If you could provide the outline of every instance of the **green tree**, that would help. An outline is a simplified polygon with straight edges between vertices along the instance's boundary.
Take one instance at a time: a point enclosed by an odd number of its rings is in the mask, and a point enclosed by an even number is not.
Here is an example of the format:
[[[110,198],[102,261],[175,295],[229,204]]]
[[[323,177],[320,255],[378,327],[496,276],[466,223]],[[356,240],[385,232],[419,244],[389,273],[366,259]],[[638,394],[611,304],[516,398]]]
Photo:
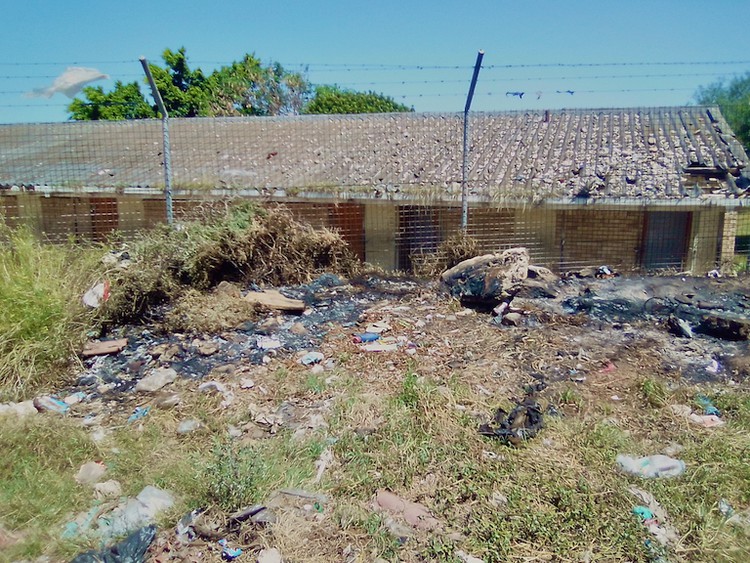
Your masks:
[[[247,54],[241,60],[219,68],[207,75],[199,68],[192,69],[189,65],[185,47],[173,51],[167,48],[162,56],[165,65],[150,64],[150,69],[170,117],[259,116],[310,114],[350,114],[361,113],[406,112],[414,110],[382,94],[349,90],[334,86],[319,86],[311,99],[311,85],[302,74],[285,70],[279,63],[264,65],[255,56]],[[72,120],[113,120],[151,118],[158,116],[156,106],[148,103],[137,82],[127,84],[117,81],[112,91],[106,92],[100,87],[87,87],[83,89],[83,99],[75,99],[68,108]]]
[[[316,88],[315,95],[303,108],[303,113],[310,114],[349,114],[372,113],[406,112],[413,111],[413,109],[396,102],[390,97],[370,91],[365,93],[341,88],[337,86],[324,85]]]
[[[744,146],[745,150],[750,152],[750,71],[743,76],[734,78],[727,83],[720,81],[704,87],[699,88],[695,95],[695,100],[701,105],[718,105],[728,123]]]
[[[83,94],[86,100],[74,99],[68,107],[72,120],[118,120],[152,118],[156,116],[154,109],[147,103],[142,94],[138,83],[134,82],[125,84],[120,81],[116,81],[113,91],[105,93],[100,85],[95,87],[90,86],[83,88]]]
[[[150,69],[170,117],[265,115],[299,114],[310,93],[310,85],[300,73],[287,72],[278,62],[264,67],[253,55],[245,55],[242,60],[219,68],[207,76],[200,68],[191,69],[184,47],[176,51],[166,49],[163,54],[164,66],[149,64]],[[137,83],[124,85],[118,81],[113,90],[105,93],[101,87],[88,87],[83,90],[84,100],[76,99],[67,107],[73,120],[119,119],[136,119],[156,116],[156,107],[147,102]]]

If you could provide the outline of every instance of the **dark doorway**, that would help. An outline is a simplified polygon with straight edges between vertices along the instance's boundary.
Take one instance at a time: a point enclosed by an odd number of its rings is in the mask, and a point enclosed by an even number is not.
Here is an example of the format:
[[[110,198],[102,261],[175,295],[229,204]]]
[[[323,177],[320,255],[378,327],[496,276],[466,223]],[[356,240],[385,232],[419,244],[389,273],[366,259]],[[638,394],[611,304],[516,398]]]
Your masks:
[[[643,267],[648,270],[671,268],[683,269],[686,260],[689,235],[691,223],[692,212],[651,211],[646,213],[646,231],[643,260]]]

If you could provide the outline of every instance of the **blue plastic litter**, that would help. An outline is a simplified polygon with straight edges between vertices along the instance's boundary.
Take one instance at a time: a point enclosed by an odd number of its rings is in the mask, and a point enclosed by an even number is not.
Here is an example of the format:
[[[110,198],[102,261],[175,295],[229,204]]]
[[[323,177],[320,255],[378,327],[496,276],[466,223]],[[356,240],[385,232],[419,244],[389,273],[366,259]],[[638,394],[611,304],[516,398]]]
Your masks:
[[[359,334],[355,334],[354,337],[355,342],[367,343],[377,341],[381,335],[377,333],[366,332]]]
[[[147,416],[151,408],[150,405],[146,407],[136,407],[134,411],[128,419],[127,423],[132,423],[142,419]]]
[[[707,396],[703,395],[698,395],[695,400],[700,407],[704,409],[704,414],[709,415],[714,415],[719,417],[722,415],[718,409]]]
[[[222,549],[222,559],[227,561],[231,561],[239,557],[242,553],[242,548],[230,548],[227,544],[226,539],[222,539],[218,542]]]

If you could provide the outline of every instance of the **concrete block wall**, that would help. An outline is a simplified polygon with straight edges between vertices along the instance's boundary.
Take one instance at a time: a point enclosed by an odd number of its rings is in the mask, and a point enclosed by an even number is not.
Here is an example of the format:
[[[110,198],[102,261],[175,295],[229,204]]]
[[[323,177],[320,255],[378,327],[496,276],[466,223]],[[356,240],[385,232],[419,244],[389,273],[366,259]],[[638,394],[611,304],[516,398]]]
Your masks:
[[[621,211],[617,210],[578,209],[558,211],[555,228],[555,237],[560,247],[557,269],[563,271],[577,268],[584,265],[607,265],[623,271],[640,268],[640,250],[642,246],[644,217],[644,212],[640,210]]]

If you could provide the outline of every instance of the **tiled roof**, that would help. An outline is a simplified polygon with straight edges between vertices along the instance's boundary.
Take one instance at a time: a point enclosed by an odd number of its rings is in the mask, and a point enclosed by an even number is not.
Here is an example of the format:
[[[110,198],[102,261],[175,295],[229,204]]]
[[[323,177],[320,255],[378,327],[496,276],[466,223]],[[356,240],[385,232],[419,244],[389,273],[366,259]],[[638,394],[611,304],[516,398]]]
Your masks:
[[[533,111],[470,114],[469,185],[472,193],[492,199],[542,200],[549,198],[586,197],[675,199],[700,196],[737,197],[745,193],[748,158],[716,107],[677,107],[671,108]],[[345,116],[311,116],[279,118],[176,119],[169,121],[174,175],[176,188],[272,188],[334,191],[343,186],[373,193],[384,190],[454,196],[460,189],[462,157],[462,114],[429,114],[410,113]],[[25,184],[78,187],[163,186],[161,122],[152,120],[124,122],[78,122],[0,126],[0,185]]]

